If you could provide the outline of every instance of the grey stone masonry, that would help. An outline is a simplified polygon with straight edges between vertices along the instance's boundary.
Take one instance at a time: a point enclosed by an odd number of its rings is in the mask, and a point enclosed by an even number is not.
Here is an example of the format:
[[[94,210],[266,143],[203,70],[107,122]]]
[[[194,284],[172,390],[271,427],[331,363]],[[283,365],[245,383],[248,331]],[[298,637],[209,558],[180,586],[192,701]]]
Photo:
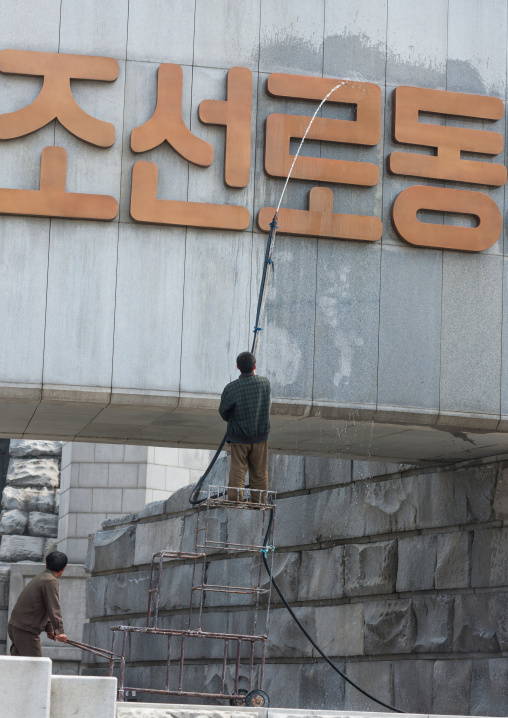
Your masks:
[[[6,479],[6,485],[2,493],[0,520],[0,561],[8,562],[29,561],[42,561],[47,550],[55,544],[58,532],[60,466],[62,442],[37,440],[12,440],[10,447],[10,458]]]
[[[276,520],[274,576],[301,621],[323,650],[362,688],[410,713],[508,714],[506,679],[508,672],[508,528],[502,524],[508,503],[507,462],[489,461],[430,468],[373,464],[273,455],[270,460],[270,484],[279,488]],[[110,626],[122,624],[144,625],[151,553],[166,548],[190,550],[196,525],[194,511],[188,504],[190,489],[185,487],[163,502],[153,503],[137,513],[104,522],[102,530],[91,536],[88,561],[87,611],[90,622],[84,629],[88,641],[106,647],[110,643]],[[301,633],[274,592],[267,647],[266,686],[274,706],[375,711],[376,705],[334,674]],[[164,568],[160,605],[162,626],[180,627],[186,619],[188,592],[192,576],[190,563]],[[131,685],[163,687],[165,649],[138,635],[130,643],[127,669]],[[205,603],[206,622],[212,629],[244,632],[252,607],[252,598],[241,594],[214,594]],[[250,580],[259,565],[259,555],[218,555],[211,555],[207,570],[209,582],[242,585]],[[192,679],[203,685],[214,686],[220,675],[220,646],[201,640],[198,646],[188,646]],[[253,524],[251,511],[218,516],[214,530],[231,540],[248,536]],[[227,462],[221,462],[213,480],[226,479]],[[86,671],[101,672],[95,661],[90,660]]]

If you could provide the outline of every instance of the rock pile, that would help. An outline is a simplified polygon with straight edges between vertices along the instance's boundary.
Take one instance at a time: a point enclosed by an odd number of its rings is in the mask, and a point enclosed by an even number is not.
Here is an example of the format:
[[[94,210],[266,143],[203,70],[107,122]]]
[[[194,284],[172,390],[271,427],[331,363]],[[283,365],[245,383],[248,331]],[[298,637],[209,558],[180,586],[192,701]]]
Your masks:
[[[0,562],[41,561],[47,550],[56,540],[58,529],[60,465],[62,442],[27,440],[10,440],[10,458],[5,488],[2,494],[0,520]]]

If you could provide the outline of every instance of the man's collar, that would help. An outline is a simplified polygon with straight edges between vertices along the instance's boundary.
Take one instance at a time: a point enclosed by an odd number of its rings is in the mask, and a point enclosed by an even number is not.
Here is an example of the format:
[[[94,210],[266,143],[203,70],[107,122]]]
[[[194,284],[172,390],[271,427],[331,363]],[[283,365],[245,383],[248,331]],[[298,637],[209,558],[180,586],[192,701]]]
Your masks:
[[[253,376],[255,375],[254,371],[251,372],[241,373],[239,378],[244,378],[248,377]]]

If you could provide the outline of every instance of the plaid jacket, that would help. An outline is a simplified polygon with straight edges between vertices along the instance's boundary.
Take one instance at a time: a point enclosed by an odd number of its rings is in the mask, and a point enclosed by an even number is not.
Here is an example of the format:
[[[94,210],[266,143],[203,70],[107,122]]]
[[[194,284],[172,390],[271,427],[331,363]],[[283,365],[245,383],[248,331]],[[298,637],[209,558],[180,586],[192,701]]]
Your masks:
[[[245,374],[225,387],[222,394],[219,412],[222,418],[228,422],[226,439],[230,442],[245,443],[257,443],[267,440],[270,428],[269,416],[270,402],[270,383],[267,378],[251,374]]]

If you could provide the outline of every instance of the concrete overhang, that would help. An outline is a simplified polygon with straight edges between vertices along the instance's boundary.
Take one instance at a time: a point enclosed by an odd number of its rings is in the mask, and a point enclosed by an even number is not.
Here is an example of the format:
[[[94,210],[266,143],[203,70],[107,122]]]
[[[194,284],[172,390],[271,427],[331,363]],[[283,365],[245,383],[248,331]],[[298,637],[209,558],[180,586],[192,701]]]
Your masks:
[[[270,448],[275,453],[377,460],[416,464],[430,464],[452,462],[508,454],[508,417],[458,413],[431,413],[420,410],[310,403],[275,398],[272,402]],[[106,391],[80,391],[75,388],[39,390],[19,387],[2,387],[0,403],[0,437],[152,445],[208,449],[216,448],[224,434],[225,424],[218,415],[219,395],[192,394],[169,396],[135,393],[110,394]]]

